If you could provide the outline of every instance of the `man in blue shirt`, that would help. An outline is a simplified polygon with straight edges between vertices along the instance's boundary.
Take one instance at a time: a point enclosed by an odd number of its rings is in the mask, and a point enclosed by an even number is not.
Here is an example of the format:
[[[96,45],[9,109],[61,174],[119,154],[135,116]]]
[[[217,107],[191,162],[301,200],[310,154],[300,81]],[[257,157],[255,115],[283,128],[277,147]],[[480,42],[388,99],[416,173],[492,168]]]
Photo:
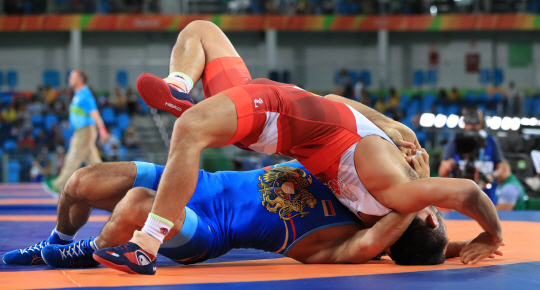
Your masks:
[[[97,107],[94,97],[92,93],[86,84],[88,79],[86,73],[78,69],[72,71],[69,77],[69,85],[73,88],[75,93],[70,105],[69,121],[75,131],[70,141],[70,146],[65,158],[65,162],[59,175],[53,183],[52,190],[59,193],[69,178],[81,165],[84,161],[88,165],[102,162],[96,145],[96,141],[98,132],[102,141],[106,141],[109,137],[108,133]]]
[[[496,187],[495,180],[493,176],[497,174],[494,172],[500,170],[503,158],[504,157],[500,146],[496,138],[486,133],[482,130],[484,125],[483,112],[474,107],[464,108],[463,113],[465,125],[465,131],[477,131],[480,135],[484,135],[485,142],[484,146],[480,146],[477,158],[474,163],[477,172],[485,176],[489,183],[481,184],[482,188],[496,205],[496,197],[495,193]],[[458,170],[462,172],[466,172],[467,160],[463,160],[463,157],[458,154],[458,147],[456,144],[456,136],[453,136],[446,145],[442,162],[439,168],[439,177],[463,177],[455,175]],[[482,183],[478,178],[474,178],[477,183]]]

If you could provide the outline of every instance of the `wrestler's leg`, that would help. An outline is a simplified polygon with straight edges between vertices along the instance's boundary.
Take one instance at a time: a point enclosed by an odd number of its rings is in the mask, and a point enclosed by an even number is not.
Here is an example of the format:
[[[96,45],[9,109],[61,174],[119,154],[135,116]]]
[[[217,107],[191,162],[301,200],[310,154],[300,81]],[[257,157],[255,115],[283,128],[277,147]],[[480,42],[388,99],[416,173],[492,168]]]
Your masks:
[[[154,201],[155,191],[141,187],[130,189],[123,199],[118,203],[109,220],[105,225],[99,236],[95,239],[95,243],[98,248],[112,247],[120,245],[129,241],[134,231],[139,230],[143,227],[149,212],[150,212]],[[170,239],[179,232],[182,226],[182,222],[185,217],[185,212],[184,210],[165,240]]]
[[[103,163],[91,165],[77,170],[68,180],[60,196],[57,211],[57,221],[56,230],[67,235],[75,235],[80,228],[86,224],[93,208],[103,209],[112,212],[117,204],[133,186],[137,173],[137,166],[132,162],[113,162],[111,163]]]
[[[181,72],[189,76],[195,84],[201,78],[205,65],[216,58],[227,57],[239,57],[239,55],[230,41],[220,28],[211,22],[200,20],[192,22],[185,27],[178,36],[177,41],[171,52],[169,72]],[[166,77],[165,81],[169,82],[173,82],[181,87],[185,91],[185,84]]]
[[[202,77],[205,94],[207,98],[234,86],[246,84],[252,79],[248,70],[229,40],[221,30],[213,23],[206,21],[194,21],[182,30],[173,49],[170,60],[170,75],[164,79],[145,73],[138,77],[137,84],[137,91],[148,106],[168,112],[178,117],[195,104],[188,94],[192,86]],[[214,60],[218,62],[207,65]]]

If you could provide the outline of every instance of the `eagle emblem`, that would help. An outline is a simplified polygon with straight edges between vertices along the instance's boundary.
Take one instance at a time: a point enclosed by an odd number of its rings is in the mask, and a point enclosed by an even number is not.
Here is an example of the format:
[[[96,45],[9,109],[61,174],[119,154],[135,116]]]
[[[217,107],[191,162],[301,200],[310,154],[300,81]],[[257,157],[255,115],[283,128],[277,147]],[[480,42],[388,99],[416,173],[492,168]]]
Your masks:
[[[310,211],[304,211],[306,206],[313,209],[318,202],[315,198],[306,188],[312,184],[312,176],[307,174],[303,169],[287,166],[278,166],[267,171],[257,179],[259,180],[258,186],[261,193],[262,206],[272,213],[278,213],[279,217],[285,221],[290,220],[299,215],[304,218]]]

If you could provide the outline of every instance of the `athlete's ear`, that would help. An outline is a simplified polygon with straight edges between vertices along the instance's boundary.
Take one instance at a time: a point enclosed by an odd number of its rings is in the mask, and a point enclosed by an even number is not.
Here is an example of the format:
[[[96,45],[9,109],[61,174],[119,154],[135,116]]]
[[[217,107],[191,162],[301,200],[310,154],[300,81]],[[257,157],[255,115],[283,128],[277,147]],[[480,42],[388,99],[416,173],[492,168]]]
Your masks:
[[[434,214],[432,213],[427,216],[425,221],[427,225],[431,228],[436,229],[439,225],[439,224]]]

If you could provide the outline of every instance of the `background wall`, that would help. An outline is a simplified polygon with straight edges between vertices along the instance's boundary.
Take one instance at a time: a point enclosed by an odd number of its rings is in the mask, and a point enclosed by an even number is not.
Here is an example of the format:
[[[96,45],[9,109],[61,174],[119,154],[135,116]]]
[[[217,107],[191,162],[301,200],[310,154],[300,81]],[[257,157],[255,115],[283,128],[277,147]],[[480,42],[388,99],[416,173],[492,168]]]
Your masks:
[[[480,56],[480,68],[492,69],[496,67],[503,69],[505,87],[511,79],[516,81],[518,87],[540,87],[540,40],[540,32],[394,32],[390,33],[390,47],[388,59],[388,87],[413,88],[412,75],[415,70],[426,70],[430,68],[428,57],[431,50],[439,52],[437,87],[481,88],[478,75],[465,72],[465,54],[478,52]],[[377,44],[376,33],[366,32],[278,32],[278,55],[276,67],[279,71],[288,70],[292,73],[292,82],[312,90],[330,90],[339,86],[334,83],[334,74],[342,68],[357,70],[368,69],[371,73],[374,88],[378,88],[379,66],[377,60]],[[128,84],[133,85],[138,75],[144,71],[164,77],[168,72],[169,55],[177,36],[177,32],[83,32],[83,68],[88,71],[93,88],[100,90],[109,90],[114,86],[117,70],[126,70],[128,74]],[[63,84],[64,76],[69,67],[69,32],[10,33],[2,32],[0,36],[0,71],[16,70],[18,74],[18,89],[32,90],[43,83],[43,71],[49,69],[60,70]],[[264,32],[236,32],[227,34],[247,64],[254,77],[268,77],[268,70]],[[515,43],[528,43],[532,45],[532,61],[521,67],[509,67],[509,47]],[[6,90],[5,81],[2,89]]]

